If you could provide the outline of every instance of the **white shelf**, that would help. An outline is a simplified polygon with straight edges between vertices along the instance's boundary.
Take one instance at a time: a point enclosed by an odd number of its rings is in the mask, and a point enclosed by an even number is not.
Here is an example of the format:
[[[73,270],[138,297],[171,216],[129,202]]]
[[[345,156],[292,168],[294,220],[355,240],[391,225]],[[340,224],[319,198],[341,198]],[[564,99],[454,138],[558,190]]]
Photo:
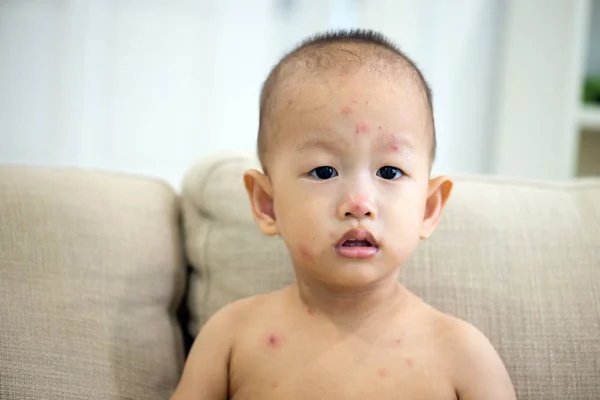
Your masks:
[[[595,106],[585,105],[580,108],[578,117],[579,125],[580,129],[586,130],[599,131],[600,133],[600,106]]]

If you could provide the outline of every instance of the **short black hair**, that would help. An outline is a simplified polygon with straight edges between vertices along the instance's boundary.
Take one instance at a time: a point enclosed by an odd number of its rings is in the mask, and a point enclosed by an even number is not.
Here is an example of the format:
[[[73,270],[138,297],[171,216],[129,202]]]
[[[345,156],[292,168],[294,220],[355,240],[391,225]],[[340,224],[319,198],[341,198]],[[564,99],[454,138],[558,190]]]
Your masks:
[[[410,58],[385,36],[376,31],[364,29],[330,31],[317,34],[304,40],[292,50],[283,56],[270,72],[262,87],[260,98],[259,125],[257,144],[258,157],[266,174],[265,156],[269,135],[265,132],[271,124],[271,116],[275,103],[274,99],[277,88],[286,74],[286,68],[292,64],[312,73],[319,73],[331,68],[339,67],[341,64],[359,67],[369,60],[376,59],[388,61],[388,65],[397,67],[399,60],[401,66],[409,68],[414,74],[418,83],[422,89],[429,107],[432,126],[432,136],[431,159],[433,163],[436,150],[436,138],[433,111],[432,91],[420,70]],[[354,51],[342,46],[348,44],[358,45],[362,49]]]

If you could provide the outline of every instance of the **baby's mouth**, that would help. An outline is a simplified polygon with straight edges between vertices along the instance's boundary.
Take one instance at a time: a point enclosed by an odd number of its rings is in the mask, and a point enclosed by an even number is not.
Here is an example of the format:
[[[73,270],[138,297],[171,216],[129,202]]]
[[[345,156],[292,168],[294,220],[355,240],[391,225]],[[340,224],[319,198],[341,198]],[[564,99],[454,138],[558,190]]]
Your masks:
[[[366,259],[375,256],[379,250],[379,246],[373,235],[368,231],[364,229],[353,229],[345,233],[335,247],[336,253],[342,257],[356,259]]]

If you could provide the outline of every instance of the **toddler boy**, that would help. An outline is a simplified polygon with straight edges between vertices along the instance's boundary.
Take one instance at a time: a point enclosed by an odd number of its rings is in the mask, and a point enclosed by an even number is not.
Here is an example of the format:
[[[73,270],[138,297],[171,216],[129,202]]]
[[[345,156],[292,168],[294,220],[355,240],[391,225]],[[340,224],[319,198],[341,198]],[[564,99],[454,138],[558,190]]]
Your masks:
[[[515,399],[514,391],[505,367],[489,341],[473,325],[444,314],[423,302],[398,282],[399,269],[422,240],[433,234],[453,185],[448,177],[429,178],[435,154],[435,132],[430,89],[412,61],[382,36],[371,31],[356,30],[319,35],[304,42],[280,61],[267,78],[261,95],[258,149],[263,171],[247,170],[244,179],[255,221],[266,235],[279,235],[285,243],[293,263],[297,282],[276,292],[244,299],[224,307],[205,324],[195,341],[173,399],[503,399]]]

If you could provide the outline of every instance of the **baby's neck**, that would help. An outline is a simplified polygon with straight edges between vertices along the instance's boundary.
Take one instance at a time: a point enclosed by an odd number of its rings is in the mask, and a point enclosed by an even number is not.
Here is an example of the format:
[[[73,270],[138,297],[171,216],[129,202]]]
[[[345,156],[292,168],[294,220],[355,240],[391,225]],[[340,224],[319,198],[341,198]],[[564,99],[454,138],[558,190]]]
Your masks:
[[[354,329],[378,319],[389,317],[401,304],[406,297],[406,289],[398,282],[396,277],[378,283],[366,288],[349,290],[334,290],[305,282],[299,281],[295,285],[297,293],[303,307],[306,307],[309,313],[317,312],[327,316],[334,324],[343,328]]]

